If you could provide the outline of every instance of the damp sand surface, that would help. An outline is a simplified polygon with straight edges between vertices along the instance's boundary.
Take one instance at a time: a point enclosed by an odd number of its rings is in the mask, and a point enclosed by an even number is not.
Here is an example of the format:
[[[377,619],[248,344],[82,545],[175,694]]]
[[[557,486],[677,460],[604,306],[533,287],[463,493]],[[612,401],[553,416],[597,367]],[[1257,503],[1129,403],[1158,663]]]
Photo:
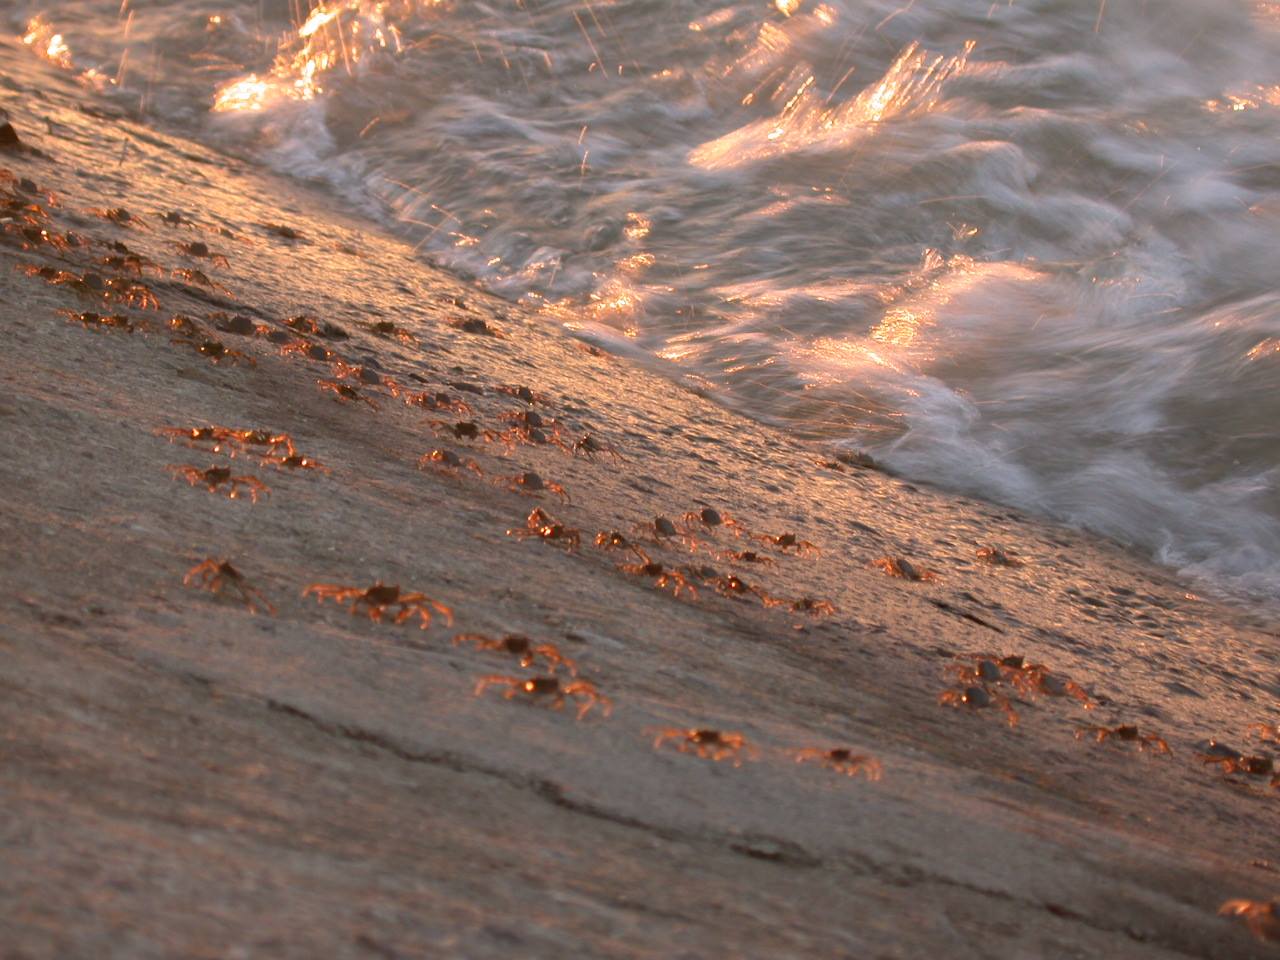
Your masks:
[[[1220,774],[1194,752],[1210,737],[1260,753],[1248,725],[1277,721],[1277,629],[1266,616],[1199,596],[1144,560],[1083,534],[841,462],[599,351],[415,259],[410,247],[350,222],[323,197],[88,105],[72,78],[26,60],[5,40],[0,101],[30,151],[0,154],[10,182],[49,214],[42,228],[95,241],[62,249],[10,230],[0,248],[0,428],[5,550],[0,563],[0,796],[0,936],[10,957],[1266,957],[1269,948],[1215,912],[1228,897],[1267,898],[1279,888],[1275,792],[1264,778]],[[474,693],[481,678],[530,676],[512,655],[449,642],[458,633],[525,635],[571,659],[603,698],[587,715],[504,694],[504,680]],[[1095,706],[991,683],[1015,713],[938,704],[971,654],[1020,655],[1081,686]],[[378,581],[422,592],[453,610],[455,625],[377,622],[301,593],[314,582],[365,587]],[[191,448],[156,431],[211,425],[285,433],[328,473]],[[752,535],[794,533],[819,551],[801,557],[722,528],[653,543],[637,526],[710,506]],[[205,558],[228,558],[276,614],[182,584],[184,573]],[[661,729],[738,733],[746,743],[717,761],[653,742]],[[1167,740],[1172,756],[1074,737],[1081,724],[1134,724]],[[696,589],[676,597],[627,553],[596,548],[595,533],[617,530]],[[493,438],[531,411],[569,448],[586,433],[619,455]],[[796,761],[796,750],[842,748],[879,760],[878,781]],[[225,468],[265,485],[256,502],[185,482],[182,467]],[[579,549],[509,536],[536,506],[582,535]],[[161,308],[106,303],[85,271],[146,285]],[[529,471],[563,487],[570,500],[497,481]],[[303,314],[338,326],[348,337],[331,340],[284,323]],[[138,330],[77,322],[58,312],[121,314]],[[415,466],[433,448],[464,459],[456,471]],[[932,579],[893,578],[874,563],[901,558]],[[994,544],[1020,566],[985,564],[975,551]],[[427,404],[465,400],[469,413],[405,404],[419,390]],[[95,261],[142,256],[137,277]],[[479,439],[455,438],[457,420],[477,422]],[[204,339],[245,355],[215,362]],[[357,387],[359,398],[320,388],[320,379]],[[89,213],[124,207],[127,224]],[[501,387],[529,388],[533,405]]]

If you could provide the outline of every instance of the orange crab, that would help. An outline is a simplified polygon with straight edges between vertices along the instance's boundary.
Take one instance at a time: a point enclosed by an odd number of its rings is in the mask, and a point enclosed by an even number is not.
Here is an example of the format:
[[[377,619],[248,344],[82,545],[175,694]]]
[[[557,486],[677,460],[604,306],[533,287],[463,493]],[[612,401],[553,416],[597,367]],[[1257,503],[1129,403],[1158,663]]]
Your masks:
[[[1136,725],[1123,724],[1113,727],[1089,724],[1078,724],[1075,734],[1075,739],[1082,739],[1087,736],[1099,743],[1109,740],[1136,743],[1141,753],[1150,750],[1158,754],[1171,755],[1171,750],[1164,739],[1153,733],[1142,733]]]
[[[508,477],[499,477],[494,482],[499,485],[504,485],[512,491],[533,495],[546,490],[556,495],[565,503],[570,502],[570,498],[564,487],[557,483],[543,480],[539,474],[531,471],[527,471]]]
[[[800,539],[793,533],[787,532],[776,535],[758,535],[752,538],[757,541],[776,548],[783,553],[789,553],[793,551],[797,556],[817,556],[821,554],[821,550],[809,541]]]
[[[422,470],[432,469],[449,475],[456,478],[462,469],[468,469],[483,477],[483,470],[475,460],[462,458],[452,451],[444,448],[436,448],[421,456],[417,462],[417,469]]]
[[[704,531],[710,532],[722,526],[731,531],[737,536],[742,536],[745,528],[739,521],[727,514],[723,514],[713,508],[706,507],[698,511],[688,511],[681,516],[680,521],[686,531],[700,527]]]
[[[943,691],[938,698],[939,704],[956,708],[982,709],[993,705],[1003,712],[1010,727],[1016,727],[1018,723],[1018,716],[1009,698],[989,690],[983,685],[975,684]]]
[[[1218,911],[1219,915],[1237,918],[1244,922],[1252,934],[1260,940],[1280,941],[1280,904],[1276,901],[1260,901],[1245,899],[1232,899],[1223,903]]]
[[[190,465],[170,465],[166,468],[177,477],[184,479],[192,486],[205,485],[209,492],[217,492],[225,485],[228,499],[239,499],[246,490],[252,503],[256,503],[260,495],[269,495],[269,487],[255,477],[248,475],[233,476],[230,467],[212,466],[204,470]]]
[[[669,742],[680,752],[694,754],[701,758],[717,761],[729,758],[735,767],[740,766],[744,759],[755,759],[759,753],[758,749],[747,741],[742,733],[728,732],[710,728],[660,728],[655,731],[654,748],[658,749]]]
[[[227,588],[233,589],[252,613],[257,613],[259,604],[269,615],[275,615],[276,608],[255,588],[250,585],[241,572],[226,559],[207,558],[187,571],[183,580],[184,585],[193,585],[219,595]]]
[[[531,668],[540,658],[546,662],[549,670],[553,672],[558,668],[562,668],[575,677],[578,671],[574,662],[561,654],[558,648],[551,644],[534,644],[528,637],[521,635],[507,635],[500,638],[492,638],[482,634],[470,633],[462,633],[454,636],[452,641],[455,646],[468,643],[482,650],[490,650],[502,652],[519,658],[520,667]]]
[[[696,599],[697,591],[685,576],[679,571],[665,567],[662,563],[652,561],[647,554],[637,548],[632,548],[634,553],[641,559],[639,563],[619,565],[618,569],[625,573],[654,579],[654,586],[663,590],[669,585],[673,587],[673,595],[678,597],[683,590]]]
[[[336,584],[318,583],[307,586],[302,593],[303,598],[314,594],[319,602],[329,599],[341,603],[352,600],[349,611],[352,615],[357,615],[362,611],[373,621],[382,622],[384,616],[392,606],[398,608],[392,622],[398,625],[417,615],[421,629],[427,629],[433,620],[432,611],[440,614],[448,625],[453,624],[453,612],[450,607],[419,592],[405,592],[397,585],[388,585],[378,581],[364,589]]]
[[[938,575],[933,571],[917,567],[910,561],[901,557],[896,558],[887,556],[874,559],[869,566],[880,570],[890,576],[915,581],[924,581],[936,579]]]
[[[368,405],[375,411],[381,409],[375,401],[364,395],[356,388],[348,384],[333,380],[317,379],[317,383],[321,390],[335,394],[338,400],[345,403],[355,403],[362,402]]]
[[[871,781],[876,781],[882,778],[883,768],[879,760],[869,755],[853,753],[851,749],[846,747],[838,747],[825,750],[817,748],[807,748],[797,751],[794,755],[796,763],[817,763],[827,768],[851,777],[861,774]]]
[[[612,712],[612,701],[598,691],[594,684],[585,680],[575,680],[566,684],[554,675],[537,676],[524,678],[502,675],[487,675],[478,680],[474,692],[478,697],[490,686],[505,686],[504,698],[509,700],[522,697],[530,701],[549,702],[553,709],[562,709],[567,698],[582,700],[578,706],[577,719],[581,720],[590,710],[598,706],[606,717]]]
[[[555,542],[563,543],[567,551],[572,551],[580,545],[580,531],[566,526],[553,518],[540,508],[535,508],[528,514],[525,528],[515,528],[506,530],[506,534],[521,540],[536,537],[548,543]]]

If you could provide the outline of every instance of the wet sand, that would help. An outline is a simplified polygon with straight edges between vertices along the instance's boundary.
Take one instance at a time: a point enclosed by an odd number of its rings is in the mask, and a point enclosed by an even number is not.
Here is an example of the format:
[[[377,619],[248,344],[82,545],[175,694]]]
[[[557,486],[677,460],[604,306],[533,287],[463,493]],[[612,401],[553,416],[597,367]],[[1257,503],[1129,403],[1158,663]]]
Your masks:
[[[5,550],[1,563],[0,934],[4,957],[1253,957],[1275,952],[1215,911],[1229,897],[1267,898],[1279,889],[1275,791],[1265,779],[1205,767],[1193,748],[1208,737],[1262,753],[1248,725],[1278,720],[1277,624],[1202,596],[1141,559],[1087,535],[842,463],[619,359],[585,348],[538,318],[421,263],[407,246],[346,219],[326,197],[93,107],[72,80],[3,43],[1,105],[32,152],[2,152],[0,165],[57,196],[44,228],[99,241],[62,250],[10,230],[0,248],[0,428]],[[514,656],[449,642],[457,632],[526,636],[559,649],[608,700],[586,714],[474,687],[483,676],[526,677]],[[1095,706],[991,683],[1017,713],[938,704],[972,654],[1021,655],[1082,686]],[[377,580],[424,593],[453,609],[455,625],[376,622],[301,593],[313,582],[367,587]],[[329,473],[192,449],[156,431],[210,425],[284,432]],[[710,506],[759,535],[792,532],[821,551],[804,557],[720,528],[653,544],[636,526]],[[185,572],[207,557],[227,558],[276,609],[275,616],[182,583]],[[692,583],[696,596],[618,568],[640,558],[594,546],[596,532],[617,530]],[[716,762],[653,740],[663,728],[740,732],[747,745]],[[169,467],[229,467],[270,487],[255,503],[187,483]],[[836,747],[877,758],[884,775],[875,781],[795,761],[795,750]],[[1172,756],[1074,736],[1080,724],[1135,724],[1168,740]],[[161,309],[112,304],[53,270],[146,284]],[[531,410],[560,445],[453,437],[459,419],[498,434]],[[580,548],[509,536],[536,506],[582,535]],[[338,360],[366,369],[361,401],[319,388]],[[132,278],[100,263],[114,241],[157,265]],[[148,329],[88,329],[57,311],[119,313]],[[493,481],[527,471],[564,487],[571,502]],[[341,327],[348,339],[303,336],[284,321],[305,314]],[[469,414],[406,405],[404,390],[465,400]],[[937,573],[925,581],[891,577],[873,564],[888,556]],[[417,469],[419,456],[447,449],[479,469]],[[195,347],[207,337],[245,355],[218,362]],[[994,543],[1023,564],[985,564],[975,551]],[[586,434],[618,454],[575,455],[572,444]],[[125,225],[86,212],[119,207],[132,214]],[[179,313],[200,331],[183,337],[165,324]],[[200,270],[216,287],[172,276],[173,269]],[[532,406],[500,388],[521,386],[537,394]],[[773,562],[725,558],[749,550]]]

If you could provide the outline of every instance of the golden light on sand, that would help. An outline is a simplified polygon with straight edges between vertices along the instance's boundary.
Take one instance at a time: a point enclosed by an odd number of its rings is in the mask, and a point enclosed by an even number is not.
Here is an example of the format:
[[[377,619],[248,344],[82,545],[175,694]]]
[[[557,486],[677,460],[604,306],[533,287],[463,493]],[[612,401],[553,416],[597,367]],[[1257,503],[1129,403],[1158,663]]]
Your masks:
[[[73,67],[70,48],[61,33],[54,32],[53,28],[38,15],[28,22],[22,42],[33,49],[41,57],[61,67],[68,69]]]

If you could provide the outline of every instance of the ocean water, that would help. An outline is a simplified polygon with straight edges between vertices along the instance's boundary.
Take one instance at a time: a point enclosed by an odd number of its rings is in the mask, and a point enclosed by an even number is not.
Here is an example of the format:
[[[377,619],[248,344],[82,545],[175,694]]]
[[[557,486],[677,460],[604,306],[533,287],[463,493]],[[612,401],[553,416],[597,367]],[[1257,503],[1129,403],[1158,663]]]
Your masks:
[[[865,450],[902,474],[1087,526],[1227,590],[1274,597],[1280,584],[1280,2],[1235,0],[667,0],[339,0],[310,8],[304,0],[73,0],[12,6],[7,27],[119,105],[332,190],[365,215],[405,233],[425,257],[534,307],[568,331],[639,359],[740,411],[809,438]]]

